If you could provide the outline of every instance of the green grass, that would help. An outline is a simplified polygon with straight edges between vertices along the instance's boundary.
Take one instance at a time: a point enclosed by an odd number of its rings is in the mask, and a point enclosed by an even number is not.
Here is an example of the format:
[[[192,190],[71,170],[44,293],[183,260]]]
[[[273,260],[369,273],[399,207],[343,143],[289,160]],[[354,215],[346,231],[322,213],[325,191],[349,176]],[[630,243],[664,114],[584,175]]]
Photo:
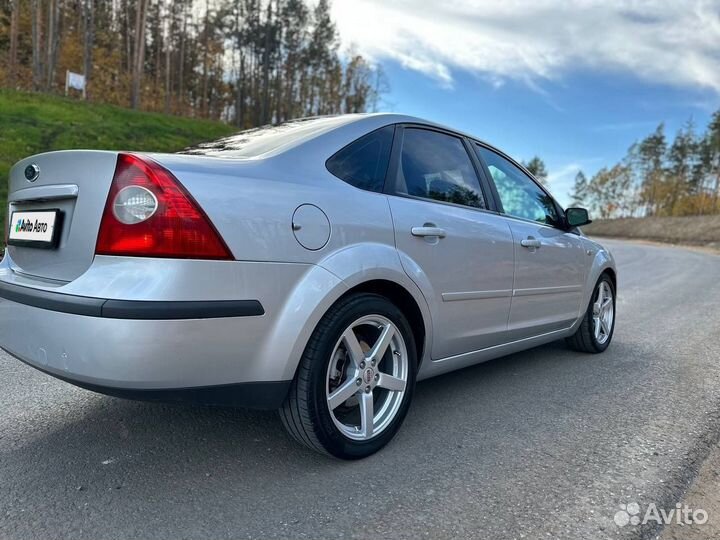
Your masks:
[[[172,152],[196,143],[224,136],[234,131],[232,127],[221,123],[152,113],[139,112],[114,106],[96,104],[54,96],[4,90],[0,90],[0,202],[0,223],[4,223],[5,218],[8,177],[11,166],[23,157],[42,152],[65,149],[97,149]]]

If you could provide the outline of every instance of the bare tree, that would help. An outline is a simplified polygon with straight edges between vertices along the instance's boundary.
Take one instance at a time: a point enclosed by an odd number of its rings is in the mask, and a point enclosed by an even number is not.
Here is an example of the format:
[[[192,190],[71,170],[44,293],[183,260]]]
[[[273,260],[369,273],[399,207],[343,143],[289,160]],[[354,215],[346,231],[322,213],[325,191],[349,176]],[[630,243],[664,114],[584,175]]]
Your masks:
[[[82,0],[82,15],[84,39],[83,54],[83,67],[87,86],[90,80],[92,72],[94,43],[95,41],[95,4],[96,0]]]
[[[165,45],[165,86],[164,107],[164,111],[167,115],[170,111],[171,101],[171,88],[172,84],[171,77],[171,37],[175,29],[175,3],[171,1],[169,4],[169,12],[166,18]]]
[[[269,120],[270,96],[269,82],[271,67],[271,49],[273,41],[273,36],[274,30],[273,23],[272,0],[267,4],[267,10],[265,22],[263,46],[262,65],[262,88],[261,109],[260,124],[266,124]]]
[[[155,58],[154,59],[154,77],[155,75],[154,85],[156,89],[160,86],[161,74],[162,74],[161,63],[163,48],[163,43],[164,39],[163,32],[163,19],[162,6],[163,2],[160,0],[156,0],[153,21],[154,26],[153,41]]]
[[[208,105],[208,83],[209,59],[210,25],[210,9],[209,0],[206,0],[203,30],[203,37],[204,41],[202,67],[202,85],[200,111],[202,117],[207,117]]]
[[[148,4],[149,0],[137,0],[135,18],[135,26],[132,67],[131,98],[131,108],[136,109],[140,108],[141,96],[141,88],[142,76],[144,71],[145,49],[145,30]]]
[[[235,124],[240,128],[244,127],[245,121],[245,57],[244,28],[245,22],[243,19],[244,12],[242,3],[237,3],[234,8],[235,10],[235,25],[233,28],[235,45],[239,52],[240,60],[240,64],[238,67],[235,82]]]
[[[185,83],[184,69],[185,65],[186,48],[188,24],[188,4],[183,2],[181,11],[182,23],[182,29],[180,32],[180,47],[178,65],[177,99],[178,104],[181,108],[184,102],[183,91]]]
[[[43,83],[43,78],[42,45],[43,29],[42,18],[43,4],[42,0],[31,0],[31,22],[32,44],[32,62],[33,88],[39,91]]]
[[[20,0],[13,0],[11,3],[10,38],[9,59],[9,80],[11,88],[15,86],[17,78],[17,64],[18,42],[20,4]]]
[[[46,65],[46,74],[45,85],[47,90],[51,89],[54,82],[60,37],[59,26],[59,22],[60,9],[59,0],[48,0],[47,18]]]

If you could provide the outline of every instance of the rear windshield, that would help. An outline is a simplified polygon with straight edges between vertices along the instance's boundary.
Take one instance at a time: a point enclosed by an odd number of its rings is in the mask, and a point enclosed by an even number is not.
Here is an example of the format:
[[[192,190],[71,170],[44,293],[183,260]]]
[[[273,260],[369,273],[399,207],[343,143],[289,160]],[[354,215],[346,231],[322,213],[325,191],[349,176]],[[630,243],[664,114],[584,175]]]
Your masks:
[[[275,125],[268,125],[239,132],[233,135],[187,148],[177,153],[185,154],[235,158],[253,158],[272,153],[276,153],[305,141],[350,121],[353,117],[349,116],[329,116],[298,119]]]

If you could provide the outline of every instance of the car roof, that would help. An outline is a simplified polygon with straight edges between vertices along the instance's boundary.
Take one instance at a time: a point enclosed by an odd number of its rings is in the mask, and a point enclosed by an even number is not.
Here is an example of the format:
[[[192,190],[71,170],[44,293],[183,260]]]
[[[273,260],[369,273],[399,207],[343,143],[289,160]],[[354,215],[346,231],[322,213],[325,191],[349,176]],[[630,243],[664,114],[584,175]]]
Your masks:
[[[359,113],[310,117],[291,120],[280,124],[263,126],[242,131],[235,134],[187,148],[177,153],[182,154],[241,159],[251,159],[279,154],[304,143],[319,136],[353,124],[370,124],[370,129],[384,125],[403,123],[418,124],[434,127],[463,135],[477,140],[477,138],[446,126],[417,117],[397,113],[377,112],[375,113]]]
[[[387,120],[388,124],[397,123],[419,124],[437,128],[460,135],[491,146],[491,144],[470,133],[464,132],[456,128],[419,117],[399,113],[383,112],[375,113],[363,113],[354,116],[361,117],[377,117]]]

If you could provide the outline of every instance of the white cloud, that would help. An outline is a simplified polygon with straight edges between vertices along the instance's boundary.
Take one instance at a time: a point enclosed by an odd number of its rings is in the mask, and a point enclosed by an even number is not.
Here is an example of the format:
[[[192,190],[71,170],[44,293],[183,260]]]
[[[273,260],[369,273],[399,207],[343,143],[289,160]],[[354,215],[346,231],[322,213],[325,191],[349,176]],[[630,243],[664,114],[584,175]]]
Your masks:
[[[518,80],[537,87],[539,81],[561,79],[564,73],[574,69],[602,70],[610,76],[617,71],[631,73],[647,81],[685,87],[700,87],[720,93],[720,0],[446,0],[333,0],[333,13],[343,43],[376,60],[393,59],[410,69],[424,73],[448,87],[453,84],[453,70],[461,69],[481,75],[496,86],[507,80]]]

